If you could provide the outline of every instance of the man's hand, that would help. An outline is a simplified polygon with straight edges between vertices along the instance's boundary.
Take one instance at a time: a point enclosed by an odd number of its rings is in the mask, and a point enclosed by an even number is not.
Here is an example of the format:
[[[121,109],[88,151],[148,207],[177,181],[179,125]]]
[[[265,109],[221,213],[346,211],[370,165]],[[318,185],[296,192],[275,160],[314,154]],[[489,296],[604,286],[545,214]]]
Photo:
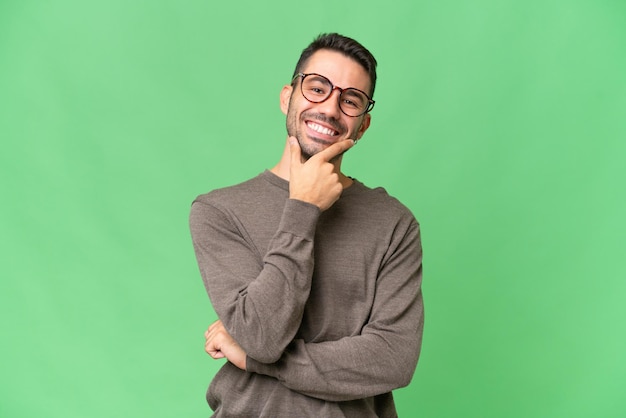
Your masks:
[[[334,164],[329,162],[335,157],[350,149],[354,144],[353,140],[349,139],[334,144],[316,154],[303,163],[301,157],[301,150],[296,138],[290,137],[289,140],[291,153],[290,174],[290,198],[299,200],[316,205],[323,211],[331,207],[339,198],[342,192],[343,188]]]
[[[216,359],[225,358],[237,367],[243,370],[246,370],[246,359],[247,355],[235,340],[228,334],[220,319],[211,325],[205,333],[206,342],[205,345],[205,350],[212,358]]]

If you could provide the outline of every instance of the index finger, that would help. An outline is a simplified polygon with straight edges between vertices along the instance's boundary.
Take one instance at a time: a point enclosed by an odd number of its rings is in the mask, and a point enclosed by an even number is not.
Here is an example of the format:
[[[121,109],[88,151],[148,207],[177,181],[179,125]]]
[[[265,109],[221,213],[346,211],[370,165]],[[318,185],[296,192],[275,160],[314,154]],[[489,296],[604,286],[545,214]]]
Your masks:
[[[312,157],[313,158],[321,159],[323,161],[327,162],[351,148],[355,143],[355,141],[351,139],[347,139],[336,143],[321,151]]]

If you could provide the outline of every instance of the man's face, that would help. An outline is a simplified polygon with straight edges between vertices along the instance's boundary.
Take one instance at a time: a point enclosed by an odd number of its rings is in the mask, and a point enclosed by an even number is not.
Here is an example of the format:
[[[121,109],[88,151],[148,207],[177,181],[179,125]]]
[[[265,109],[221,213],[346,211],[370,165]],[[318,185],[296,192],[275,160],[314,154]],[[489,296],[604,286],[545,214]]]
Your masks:
[[[311,103],[302,96],[300,86],[301,80],[296,80],[294,86],[285,86],[281,93],[281,109],[287,116],[287,127],[288,135],[296,137],[300,145],[303,157],[307,159],[329,146],[339,141],[346,139],[359,140],[370,124],[370,113],[357,117],[349,117],[340,111],[338,97],[340,92],[336,89],[328,99],[321,103]],[[311,56],[303,69],[302,73],[316,73],[327,77],[334,85],[345,89],[350,87],[369,92],[371,87],[368,73],[360,64],[338,52],[327,50],[319,50]]]

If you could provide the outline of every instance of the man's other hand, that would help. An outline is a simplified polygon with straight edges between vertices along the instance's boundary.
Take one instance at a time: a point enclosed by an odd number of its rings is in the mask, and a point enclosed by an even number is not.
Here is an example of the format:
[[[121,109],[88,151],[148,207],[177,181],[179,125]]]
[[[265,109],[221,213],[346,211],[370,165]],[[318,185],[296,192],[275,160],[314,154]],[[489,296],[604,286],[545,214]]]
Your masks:
[[[206,341],[205,346],[205,350],[212,358],[216,359],[225,358],[234,365],[242,370],[246,370],[246,359],[247,355],[235,340],[230,335],[226,330],[221,321],[222,320],[218,320],[212,324],[205,333],[205,337]]]

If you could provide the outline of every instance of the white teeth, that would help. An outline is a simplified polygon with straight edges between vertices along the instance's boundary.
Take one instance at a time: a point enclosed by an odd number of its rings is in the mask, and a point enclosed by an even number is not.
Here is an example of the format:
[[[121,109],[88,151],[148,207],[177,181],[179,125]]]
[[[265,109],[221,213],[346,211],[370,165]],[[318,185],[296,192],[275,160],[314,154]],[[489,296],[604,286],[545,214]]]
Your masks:
[[[311,129],[317,132],[325,135],[334,136],[337,134],[335,131],[322,126],[315,123],[309,122],[308,125]]]

